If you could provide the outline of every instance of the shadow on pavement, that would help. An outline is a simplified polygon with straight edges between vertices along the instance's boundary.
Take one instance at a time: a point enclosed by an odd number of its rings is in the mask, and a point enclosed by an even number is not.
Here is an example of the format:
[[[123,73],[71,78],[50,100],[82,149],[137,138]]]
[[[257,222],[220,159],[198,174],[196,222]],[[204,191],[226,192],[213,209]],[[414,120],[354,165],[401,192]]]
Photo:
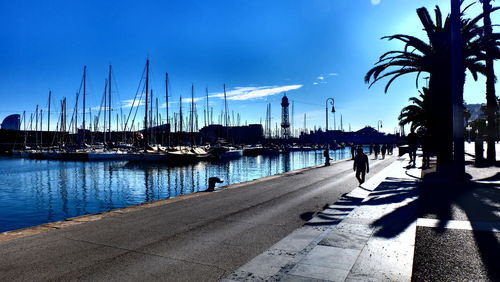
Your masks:
[[[466,214],[470,222],[478,221],[481,222],[500,223],[500,217],[498,216],[500,208],[500,184],[490,184],[471,182],[464,183],[464,195],[458,199],[457,203]],[[489,278],[493,281],[500,281],[500,271],[499,267],[500,259],[500,244],[499,240],[500,236],[496,236],[492,229],[491,231],[473,231],[474,238],[484,265],[488,273]],[[495,176],[499,176],[498,172]]]
[[[404,231],[408,226],[414,222],[416,218],[415,216],[417,207],[418,187],[417,188],[418,182],[405,179],[403,179],[388,177],[371,193],[366,201],[361,204],[364,206],[387,205],[396,204],[394,209],[371,223],[370,226],[375,228],[374,236],[386,238],[391,238],[395,237]],[[401,203],[407,200],[407,203],[401,204]]]
[[[419,217],[432,218],[439,220],[438,228],[434,230],[434,234],[429,237],[430,242],[438,241],[442,238],[450,238],[443,243],[451,245],[450,240],[461,240],[460,236],[471,233],[474,241],[469,247],[463,247],[459,250],[450,250],[444,245],[435,251],[443,252],[442,257],[447,257],[449,252],[454,252],[458,251],[467,256],[477,252],[483,264],[470,271],[476,271],[468,274],[478,280],[483,274],[493,281],[500,281],[500,271],[499,267],[500,257],[500,234],[493,232],[500,222],[499,212],[500,208],[500,183],[480,183],[469,180],[462,183],[454,183],[445,179],[434,173],[426,175],[421,187],[419,211]],[[481,223],[484,230],[476,230],[470,231],[445,228],[449,220],[460,220]],[[463,263],[456,259],[452,259],[447,263],[455,265],[449,271],[447,278],[454,279],[448,275],[453,275],[453,269],[466,267],[474,262]],[[499,179],[500,173],[497,173],[493,176],[481,179],[479,181],[495,181]],[[431,266],[427,271],[445,272],[449,270],[439,267],[435,269]],[[414,279],[420,270],[418,264],[414,266]],[[419,251],[416,247],[416,256]]]
[[[305,213],[301,215],[301,219],[311,219],[316,215],[320,220],[316,222],[309,222],[305,225],[313,226],[317,226],[335,224],[339,222],[353,210],[358,207],[365,206],[383,206],[396,204],[394,210],[373,221],[370,226],[375,228],[375,236],[387,238],[391,238],[395,237],[405,230],[407,227],[415,221],[416,217],[418,190],[418,181],[389,177],[382,181],[369,195],[366,199],[348,196],[346,195],[342,196],[338,202],[330,206],[325,206],[323,211],[317,214],[312,212]],[[368,211],[367,218],[372,214]],[[368,190],[362,187],[363,190]],[[401,204],[406,201],[407,203]]]
[[[315,216],[321,220],[313,222],[308,222],[304,225],[309,226],[325,226],[339,223],[345,217],[360,204],[363,199],[362,198],[352,197],[345,194],[333,205],[326,205],[323,207],[323,211],[318,213],[314,212],[306,212],[300,215],[301,219],[305,221],[308,221],[315,217]]]

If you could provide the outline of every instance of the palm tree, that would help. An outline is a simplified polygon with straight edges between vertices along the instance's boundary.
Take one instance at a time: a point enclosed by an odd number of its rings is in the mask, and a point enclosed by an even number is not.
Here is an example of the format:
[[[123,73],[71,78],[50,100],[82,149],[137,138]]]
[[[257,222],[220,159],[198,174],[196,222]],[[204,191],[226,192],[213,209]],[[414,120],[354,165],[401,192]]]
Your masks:
[[[494,164],[496,161],[495,142],[497,137],[496,124],[496,113],[498,109],[495,92],[495,77],[493,63],[495,57],[494,53],[497,52],[493,36],[492,25],[490,15],[492,8],[490,0],[479,0],[482,4],[484,19],[483,17],[484,27],[484,37],[486,40],[486,51],[485,49],[486,56],[485,60],[486,66],[486,90],[487,112],[487,120],[488,122],[486,132],[487,130],[487,160],[490,164]]]
[[[452,161],[452,113],[451,90],[451,24],[449,15],[443,20],[440,9],[436,5],[434,22],[426,8],[417,8],[417,14],[426,32],[429,42],[427,43],[413,36],[401,34],[383,37],[382,39],[399,40],[405,44],[404,49],[387,52],[381,56],[375,66],[365,74],[365,82],[371,85],[384,78],[390,78],[385,87],[385,93],[395,79],[405,74],[417,73],[416,82],[418,88],[418,79],[421,73],[425,72],[429,74],[428,95],[428,101],[429,107],[427,113],[428,119],[434,121],[429,123],[428,128],[436,143],[438,169]],[[465,70],[469,70],[472,76],[476,81],[478,73],[485,74],[485,67],[480,60],[483,56],[482,52],[484,44],[480,36],[480,30],[476,25],[480,18],[479,16],[471,20],[463,17],[463,10],[461,17],[462,56],[463,76],[461,83],[465,83]]]
[[[400,127],[411,123],[410,129],[414,131],[421,127],[427,128],[429,126],[427,105],[428,89],[424,87],[420,93],[419,97],[412,97],[408,99],[413,104],[407,106],[402,109],[400,114],[398,118]]]

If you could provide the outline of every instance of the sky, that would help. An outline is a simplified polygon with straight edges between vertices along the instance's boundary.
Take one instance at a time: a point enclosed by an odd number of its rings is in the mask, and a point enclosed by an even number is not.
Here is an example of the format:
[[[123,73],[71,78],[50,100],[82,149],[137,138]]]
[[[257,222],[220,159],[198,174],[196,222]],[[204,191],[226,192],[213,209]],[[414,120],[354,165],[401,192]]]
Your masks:
[[[265,123],[267,103],[271,104],[272,124],[281,123],[281,100],[285,92],[294,108],[289,110],[294,129],[309,128],[325,128],[325,105],[327,98],[334,98],[336,114],[329,113],[329,129],[339,129],[341,121],[344,131],[382,124],[381,132],[394,133],[398,128],[398,116],[410,97],[418,95],[414,75],[408,75],[395,81],[387,93],[383,91],[386,81],[368,87],[362,78],[384,52],[403,48],[400,43],[381,40],[382,36],[403,33],[426,39],[415,10],[426,6],[431,12],[438,3],[445,15],[449,10],[449,1],[355,0],[269,0],[243,1],[239,0],[203,1],[194,0],[172,1],[93,1],[20,1],[0,1],[0,120],[11,114],[33,114],[37,105],[44,111],[43,120],[47,119],[48,93],[52,92],[51,115],[51,129],[55,129],[60,109],[60,100],[67,97],[68,117],[72,112],[82,80],[83,66],[87,66],[87,86],[86,115],[96,116],[101,103],[109,66],[113,68],[112,90],[113,130],[117,113],[121,116],[128,114],[134,97],[144,89],[140,84],[146,61],[150,60],[150,88],[159,100],[159,112],[165,121],[165,72],[169,73],[169,115],[179,111],[179,100],[182,95],[184,114],[188,109],[193,85],[200,127],[204,125],[205,95],[208,87],[209,105],[215,124],[224,106],[223,87],[225,83],[230,115],[241,116],[241,124]],[[468,76],[463,97],[467,103],[485,103],[484,79],[475,82]],[[472,18],[479,13],[481,6],[477,4],[466,14]],[[493,23],[499,23],[499,13],[493,16]],[[425,85],[425,75],[421,75],[420,87]],[[81,93],[78,106],[81,115],[82,97]],[[142,107],[137,115],[144,115]]]

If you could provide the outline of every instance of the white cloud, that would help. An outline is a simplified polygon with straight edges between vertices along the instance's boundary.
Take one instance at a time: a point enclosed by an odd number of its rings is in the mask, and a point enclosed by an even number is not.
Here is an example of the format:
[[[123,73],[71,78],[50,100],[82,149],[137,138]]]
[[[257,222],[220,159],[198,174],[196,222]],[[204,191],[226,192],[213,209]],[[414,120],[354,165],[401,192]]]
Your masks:
[[[226,91],[226,95],[228,100],[238,100],[236,101],[250,100],[262,98],[268,96],[276,95],[283,92],[288,91],[295,90],[300,88],[304,85],[286,85],[284,86],[271,86],[249,87],[235,87],[234,89]],[[225,93],[221,92],[222,93],[213,93],[208,97],[214,97],[223,99]]]
[[[120,103],[122,103],[122,108],[129,108],[133,106],[135,107],[136,106],[144,105],[144,101],[140,100],[128,99],[129,100],[124,100]]]
[[[188,98],[184,98],[182,99],[182,103],[191,103],[193,99],[195,103],[201,100],[205,99],[205,97],[195,97],[194,99]]]
[[[381,0],[371,0],[371,4],[375,6],[379,4],[380,4]]]
[[[247,91],[241,94],[235,95],[232,96],[227,99],[232,100],[244,100],[255,99],[278,94],[287,91],[295,90],[300,88],[304,85],[289,85],[287,86],[276,86],[265,88],[261,87],[260,89],[255,89]]]
[[[295,90],[300,88],[304,85],[296,84],[298,85],[273,86],[243,87],[236,87],[233,89],[226,91],[226,95],[228,100],[240,101],[247,100],[259,99],[265,97],[279,94],[283,92]],[[131,108],[133,103],[135,105],[133,106],[144,105],[144,101],[140,101],[136,100],[135,104],[133,99],[121,101],[123,108]],[[218,92],[216,93],[212,93],[207,97],[212,98],[217,98],[224,99],[224,92]],[[205,103],[206,95],[201,97],[194,97],[194,103],[201,102]],[[187,98],[182,98],[182,103],[191,103],[192,99],[189,97]],[[179,100],[174,101],[169,101],[169,105],[178,104]],[[165,108],[167,104],[163,103],[160,107]],[[214,105],[214,101],[209,101],[209,105]]]
[[[324,84],[328,83],[327,80],[332,76],[336,76],[339,74],[335,73],[328,73],[327,75],[321,74],[316,78],[318,81],[313,82],[313,85]]]

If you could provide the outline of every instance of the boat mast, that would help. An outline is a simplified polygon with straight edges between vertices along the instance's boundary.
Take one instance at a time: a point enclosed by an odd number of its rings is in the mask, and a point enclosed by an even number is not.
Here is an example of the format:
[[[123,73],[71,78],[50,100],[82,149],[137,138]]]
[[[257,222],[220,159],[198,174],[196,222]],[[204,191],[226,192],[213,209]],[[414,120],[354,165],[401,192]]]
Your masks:
[[[103,122],[104,120],[103,129],[103,143],[105,146],[106,142],[106,135],[107,129],[106,131],[107,123],[107,118],[106,114],[107,104],[107,95],[108,83],[109,83],[107,79],[105,80],[104,95],[104,102],[103,115],[104,113]]]
[[[224,112],[225,110],[224,117],[224,122],[226,127],[228,127],[229,126],[228,121],[228,108],[227,101],[226,90],[226,86],[224,83]]]
[[[35,120],[35,147],[38,147],[38,105],[36,105]]]
[[[50,131],[50,118],[51,102],[51,91],[49,91],[48,107],[48,118],[47,127],[47,131]]]
[[[183,144],[182,143],[183,125],[182,105],[182,96],[180,96],[180,100],[179,105],[180,105],[179,118],[179,145]]]
[[[74,133],[77,134],[78,126],[78,105],[80,89],[79,90],[75,95],[76,95],[76,101],[73,113],[74,118],[73,130],[74,128]],[[70,126],[72,121],[73,120],[70,120]]]
[[[190,125],[191,141],[192,146],[196,145],[194,144],[194,138],[194,84],[192,84],[192,98],[191,103],[190,120]]]
[[[205,122],[205,126],[206,126],[210,125],[209,114],[209,108],[208,91],[208,87],[206,87],[206,111]]]
[[[84,65],[83,83],[83,109],[82,107],[83,113],[83,127],[82,125],[83,133],[83,143],[85,143],[85,135],[86,121],[85,116],[86,98],[86,65]]]
[[[26,125],[26,111],[23,111],[23,115],[24,127],[24,143],[23,150],[26,149],[27,136]]]
[[[149,59],[147,59],[146,64],[146,74],[145,91],[146,93],[145,104],[145,144],[144,150],[146,153],[148,142],[149,144],[148,135],[148,104],[149,78]]]
[[[170,129],[169,114],[169,104],[168,99],[169,95],[168,90],[168,72],[166,72],[166,76],[165,80],[166,86],[166,125],[169,125],[168,127],[167,138],[167,146],[170,147]]]
[[[110,143],[111,141],[111,113],[112,109],[111,104],[111,95],[112,87],[111,89],[112,81],[112,67],[110,64],[109,68],[108,83],[108,118],[109,128],[108,126],[109,137]]]
[[[155,136],[154,124],[153,105],[154,98],[153,100],[153,89],[151,89],[150,92],[150,107],[149,111],[150,131],[150,138],[151,142],[156,142],[156,138],[152,138]]]
[[[155,138],[157,138],[157,135],[159,123],[158,121],[159,121],[158,104],[158,97],[156,97],[156,121],[155,119],[156,131]],[[157,146],[157,150],[159,151],[160,149],[159,142],[156,142]]]
[[[40,109],[40,146],[42,149],[43,143],[43,132],[42,128],[43,120],[43,109]]]

